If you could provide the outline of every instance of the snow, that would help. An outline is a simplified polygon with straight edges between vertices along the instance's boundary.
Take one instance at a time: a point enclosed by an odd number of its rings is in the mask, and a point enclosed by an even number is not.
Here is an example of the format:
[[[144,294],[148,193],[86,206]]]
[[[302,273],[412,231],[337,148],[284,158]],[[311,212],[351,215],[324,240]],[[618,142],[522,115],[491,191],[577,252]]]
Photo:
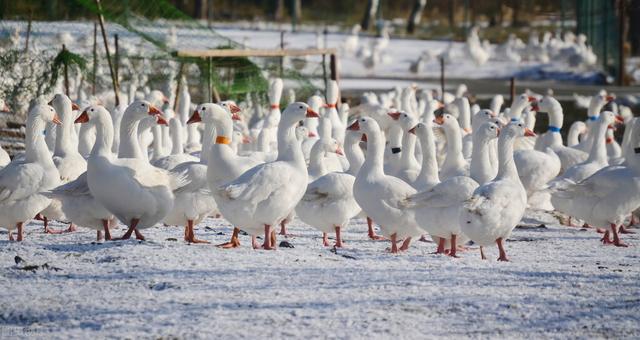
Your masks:
[[[515,230],[506,247],[511,263],[496,262],[497,250],[492,247],[485,250],[490,260],[482,261],[475,246],[456,259],[430,253],[436,248],[434,243],[414,242],[408,253],[393,255],[384,252],[388,241],[368,241],[364,221],[354,220],[343,236],[349,247],[336,253],[321,245],[321,234],[295,220],[289,230],[297,236],[286,239],[296,248],[280,248],[276,251],[256,251],[251,249],[249,236],[241,236],[242,248],[224,251],[211,245],[189,245],[182,241],[183,229],[174,227],[160,227],[144,230],[147,241],[121,241],[94,243],[95,232],[87,230],[61,235],[44,235],[39,221],[27,226],[26,240],[21,243],[8,242],[6,232],[0,237],[0,283],[4,288],[0,294],[0,337],[84,338],[99,337],[271,337],[389,338],[484,337],[518,338],[531,337],[638,337],[640,333],[637,315],[640,305],[638,280],[640,268],[639,236],[623,235],[630,248],[603,246],[598,241],[600,235],[591,230],[560,226],[551,215],[530,212],[522,227]],[[196,228],[197,235],[216,244],[227,240],[232,228],[222,219],[207,219]],[[46,263],[49,269],[21,270],[25,265],[42,265]],[[22,258],[25,262],[15,265],[14,256]],[[121,228],[113,233],[117,236],[125,231]]]

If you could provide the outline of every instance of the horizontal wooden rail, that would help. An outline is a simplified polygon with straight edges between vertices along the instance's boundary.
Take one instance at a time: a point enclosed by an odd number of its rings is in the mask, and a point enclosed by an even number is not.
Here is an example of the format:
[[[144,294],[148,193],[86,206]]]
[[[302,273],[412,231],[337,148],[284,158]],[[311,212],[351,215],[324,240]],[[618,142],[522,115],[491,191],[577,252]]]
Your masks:
[[[321,55],[332,55],[337,53],[337,49],[333,48],[326,48],[324,49],[221,49],[199,50],[182,50],[174,52],[174,55],[181,57],[199,57],[203,58],[214,57],[273,57],[296,56]]]

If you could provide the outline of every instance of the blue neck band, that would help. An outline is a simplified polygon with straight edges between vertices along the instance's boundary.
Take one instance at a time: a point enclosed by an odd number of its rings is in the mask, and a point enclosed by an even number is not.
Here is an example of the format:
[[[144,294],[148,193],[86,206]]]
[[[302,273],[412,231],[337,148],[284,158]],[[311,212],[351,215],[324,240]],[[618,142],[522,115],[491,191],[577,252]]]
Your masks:
[[[598,116],[588,116],[588,120],[592,121],[596,121],[598,118]]]
[[[518,118],[511,118],[511,122],[517,122],[521,120]]]
[[[551,132],[559,133],[561,130],[561,128],[553,126],[549,126],[548,131]]]

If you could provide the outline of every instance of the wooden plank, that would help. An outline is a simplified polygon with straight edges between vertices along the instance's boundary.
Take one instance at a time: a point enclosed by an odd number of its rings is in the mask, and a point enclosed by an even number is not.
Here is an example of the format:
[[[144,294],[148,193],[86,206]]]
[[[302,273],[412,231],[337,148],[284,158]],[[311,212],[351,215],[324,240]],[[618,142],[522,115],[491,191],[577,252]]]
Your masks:
[[[222,49],[200,50],[182,50],[174,52],[174,55],[181,57],[200,57],[204,58],[211,57],[273,57],[296,56],[321,55],[332,54],[336,54],[337,50],[334,48],[327,48],[325,49]]]

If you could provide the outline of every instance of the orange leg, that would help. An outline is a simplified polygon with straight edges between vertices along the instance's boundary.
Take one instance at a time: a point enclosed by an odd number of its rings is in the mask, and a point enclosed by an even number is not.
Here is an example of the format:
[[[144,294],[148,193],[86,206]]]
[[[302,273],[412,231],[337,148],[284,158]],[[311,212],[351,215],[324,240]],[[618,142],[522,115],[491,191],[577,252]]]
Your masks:
[[[225,248],[225,249],[230,248],[236,248],[240,246],[239,235],[240,229],[236,227],[234,227],[233,233],[229,242],[224,243],[216,246],[218,247]]]
[[[457,251],[457,247],[456,243],[457,235],[453,234],[451,236],[451,247],[448,255],[452,257],[458,257],[456,253]]]
[[[503,240],[502,238],[498,238],[496,241],[499,251],[500,255],[499,256],[498,261],[509,261],[507,257],[506,253],[503,246]]]
[[[373,221],[371,218],[367,217],[366,220],[367,220],[368,228],[368,235],[370,239],[375,240],[385,240],[385,237],[380,235],[379,234],[378,236],[373,228]]]
[[[335,226],[336,240],[335,247],[339,247],[339,248],[343,247],[344,244],[343,244],[341,236],[341,227],[339,226]]]
[[[628,247],[628,245],[627,245],[620,240],[618,232],[617,227],[616,225],[612,223],[611,226],[611,228],[613,236],[613,244],[618,247]]]

